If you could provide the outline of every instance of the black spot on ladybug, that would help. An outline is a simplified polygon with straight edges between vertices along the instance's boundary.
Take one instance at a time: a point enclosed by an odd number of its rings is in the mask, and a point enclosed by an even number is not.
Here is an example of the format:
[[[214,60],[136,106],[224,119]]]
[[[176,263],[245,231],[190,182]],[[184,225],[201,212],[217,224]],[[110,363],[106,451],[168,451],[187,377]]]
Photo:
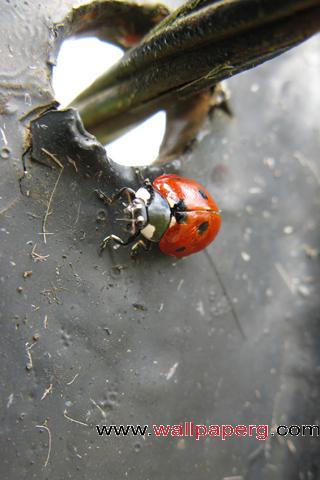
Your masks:
[[[181,212],[177,211],[179,212],[175,212],[175,216],[177,223],[182,224],[186,224],[188,216],[186,212]]]
[[[176,253],[183,252],[186,248],[187,247],[183,246],[178,248],[175,250]]]
[[[182,212],[187,211],[187,208],[183,199],[181,199],[174,205],[173,210],[176,212]]]
[[[200,189],[198,189],[199,192],[202,197],[206,200],[208,200],[208,197],[204,191]]]
[[[172,214],[175,216],[177,223],[187,223],[187,208],[183,199],[180,199],[172,208]]]
[[[198,232],[202,235],[208,228],[209,227],[209,223],[210,222],[206,221],[202,223],[197,227]]]

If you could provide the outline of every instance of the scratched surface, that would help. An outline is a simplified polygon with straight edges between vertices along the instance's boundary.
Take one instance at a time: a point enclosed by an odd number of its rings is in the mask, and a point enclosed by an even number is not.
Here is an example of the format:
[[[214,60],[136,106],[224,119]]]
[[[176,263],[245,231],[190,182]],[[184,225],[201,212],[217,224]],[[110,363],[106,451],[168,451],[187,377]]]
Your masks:
[[[7,37],[12,65],[2,72],[15,74],[16,89],[6,87],[9,77],[1,77],[0,164],[1,169],[0,254],[1,383],[0,474],[2,479],[160,479],[284,479],[315,480],[320,476],[317,438],[268,439],[267,443],[245,438],[237,440],[164,438],[105,438],[97,436],[95,424],[176,424],[189,420],[206,424],[319,424],[319,205],[320,201],[319,128],[319,36],[272,62],[228,81],[234,118],[218,112],[208,121],[193,150],[184,157],[179,171],[206,184],[223,211],[223,228],[216,242],[205,252],[177,262],[154,251],[132,261],[124,250],[97,256],[97,243],[113,224],[115,212],[105,210],[92,191],[99,186],[110,192],[123,183],[135,185],[134,172],[106,163],[100,146],[84,132],[75,117],[50,114],[33,124],[35,137],[34,156],[45,165],[27,160],[28,176],[20,184],[23,123],[17,120],[32,108],[52,101],[46,74],[49,37],[44,18],[49,18],[50,8],[56,19],[59,1],[34,14],[37,4],[15,14],[12,5],[1,1],[2,20],[9,17],[15,37]],[[25,62],[25,48],[33,61]],[[32,64],[41,70],[32,75]]]

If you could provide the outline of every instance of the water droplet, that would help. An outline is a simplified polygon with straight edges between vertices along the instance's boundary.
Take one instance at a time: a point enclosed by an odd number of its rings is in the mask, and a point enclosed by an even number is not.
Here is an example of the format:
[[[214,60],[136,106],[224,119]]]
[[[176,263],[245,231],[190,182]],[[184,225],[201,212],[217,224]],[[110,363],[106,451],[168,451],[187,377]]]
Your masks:
[[[0,152],[0,157],[5,160],[9,158],[11,153],[11,150],[7,147],[3,147]]]
[[[135,452],[140,452],[141,448],[141,444],[137,443],[134,445],[134,448]]]
[[[104,223],[106,220],[106,215],[105,211],[101,210],[99,210],[97,214],[97,215],[96,219],[97,223]]]

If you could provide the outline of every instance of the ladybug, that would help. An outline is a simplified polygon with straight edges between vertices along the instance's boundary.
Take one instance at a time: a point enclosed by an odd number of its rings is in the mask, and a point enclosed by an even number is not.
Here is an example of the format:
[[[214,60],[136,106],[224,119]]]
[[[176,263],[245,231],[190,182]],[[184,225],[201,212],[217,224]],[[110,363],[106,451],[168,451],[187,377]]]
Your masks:
[[[125,186],[109,199],[102,191],[97,191],[98,195],[109,206],[122,197],[127,199],[123,212],[126,218],[118,219],[127,221],[130,237],[124,241],[118,236],[111,234],[104,238],[100,246],[102,251],[111,240],[115,243],[115,248],[133,243],[141,233],[144,238],[134,243],[131,250],[132,254],[136,253],[139,247],[146,249],[153,243],[158,243],[161,251],[165,254],[176,257],[184,257],[204,249],[214,240],[221,226],[221,220],[220,211],[216,203],[207,190],[196,181],[173,174],[167,174],[157,177],[152,183],[146,179],[137,192]]]

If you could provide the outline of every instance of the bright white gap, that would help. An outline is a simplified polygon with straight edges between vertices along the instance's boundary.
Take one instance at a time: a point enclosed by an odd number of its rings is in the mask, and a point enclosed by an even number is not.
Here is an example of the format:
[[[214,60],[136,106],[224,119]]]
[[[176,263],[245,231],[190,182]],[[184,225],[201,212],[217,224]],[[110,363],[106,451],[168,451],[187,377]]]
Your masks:
[[[66,40],[62,45],[58,55],[57,64],[53,71],[53,86],[56,98],[63,107],[67,106],[79,93],[87,87],[99,76],[121,58],[123,52],[119,48],[92,37],[74,40]],[[164,134],[166,117],[164,112],[159,112],[129,132],[107,146],[108,155],[116,162],[126,165],[145,165],[153,162],[157,156],[159,148]]]
[[[99,76],[121,58],[122,54],[122,50],[117,47],[101,41],[93,37],[89,37],[75,40],[68,40],[64,41],[60,49],[57,61],[57,65],[53,71],[53,86],[57,100],[64,106],[68,105],[79,93],[87,87]]]
[[[134,166],[145,165],[152,163],[157,158],[160,145],[164,134],[166,122],[166,116],[165,112],[158,112],[141,124],[107,146],[107,153],[113,160],[121,164]]]

